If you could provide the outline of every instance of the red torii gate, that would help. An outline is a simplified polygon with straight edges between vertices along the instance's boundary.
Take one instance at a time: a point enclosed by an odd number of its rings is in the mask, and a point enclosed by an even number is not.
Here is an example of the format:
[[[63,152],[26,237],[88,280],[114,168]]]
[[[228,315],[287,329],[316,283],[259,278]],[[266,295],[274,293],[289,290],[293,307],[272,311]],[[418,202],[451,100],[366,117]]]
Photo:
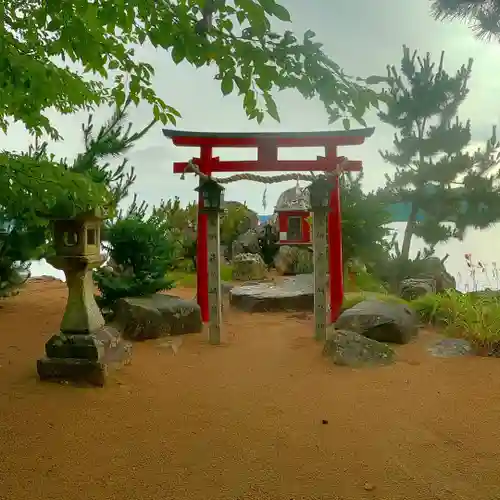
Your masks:
[[[349,161],[345,162],[345,158],[337,155],[337,146],[360,145],[374,133],[374,127],[347,131],[332,131],[293,133],[208,133],[163,129],[164,135],[172,140],[174,145],[184,147],[200,147],[200,157],[192,160],[205,175],[226,172],[302,172],[316,171],[333,172],[342,163],[343,171],[362,171],[362,161]],[[342,242],[339,182],[337,177],[331,196],[330,204],[331,210],[328,216],[328,231],[331,321],[337,321],[344,295],[343,288]],[[197,240],[197,300],[200,307],[203,322],[209,321],[208,294],[207,216],[198,209]],[[278,147],[325,147],[325,155],[314,160],[278,160]],[[213,151],[215,147],[246,148],[257,148],[258,156],[256,161],[221,161],[219,157],[213,157]],[[188,169],[188,162],[174,162],[173,173],[183,174]],[[203,203],[199,197],[199,207]]]

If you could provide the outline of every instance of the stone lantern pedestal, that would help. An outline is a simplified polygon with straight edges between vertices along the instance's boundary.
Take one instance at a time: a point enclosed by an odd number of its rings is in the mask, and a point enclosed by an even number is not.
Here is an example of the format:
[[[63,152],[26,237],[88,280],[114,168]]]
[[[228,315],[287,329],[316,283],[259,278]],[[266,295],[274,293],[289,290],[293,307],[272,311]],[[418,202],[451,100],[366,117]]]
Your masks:
[[[120,331],[106,324],[94,297],[94,286],[92,278],[92,269],[98,267],[103,262],[100,253],[99,224],[92,225],[88,223],[99,219],[86,216],[76,220],[56,222],[54,232],[56,244],[56,256],[47,260],[50,264],[64,272],[68,289],[68,298],[59,333],[50,338],[45,346],[46,356],[38,360],[37,365],[38,376],[42,380],[69,380],[77,382],[85,382],[98,386],[104,386],[109,365],[117,363],[122,364],[129,361],[131,356],[131,345],[123,341]]]

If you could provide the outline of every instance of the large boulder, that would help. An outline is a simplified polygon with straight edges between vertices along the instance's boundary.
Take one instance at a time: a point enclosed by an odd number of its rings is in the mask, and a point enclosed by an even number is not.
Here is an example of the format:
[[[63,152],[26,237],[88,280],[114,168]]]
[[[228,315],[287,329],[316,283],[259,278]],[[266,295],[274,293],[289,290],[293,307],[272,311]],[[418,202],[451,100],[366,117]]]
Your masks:
[[[339,329],[352,331],[379,342],[386,342],[400,344],[405,344],[411,341],[418,333],[418,318],[415,312],[406,304],[385,302],[380,300],[365,300],[348,309],[343,312],[335,323],[335,327]]]
[[[139,341],[159,338],[167,336],[201,332],[203,327],[200,308],[196,302],[165,294],[155,294],[148,297],[135,297],[119,299],[116,304],[114,320],[126,338]]]
[[[232,262],[232,269],[233,267],[232,275],[234,281],[248,281],[261,280],[266,277],[267,269],[265,264],[261,256],[257,254],[250,254],[240,254],[235,257]]]
[[[314,269],[313,262],[313,253],[308,247],[300,246],[294,246],[282,245],[279,249],[274,258],[274,265],[277,271],[281,275],[291,275],[312,273]]]
[[[402,281],[399,286],[399,296],[404,299],[408,301],[415,299],[419,297],[427,294],[436,292],[436,282],[434,278],[409,278]]]
[[[395,353],[388,345],[376,341],[354,332],[346,330],[336,330],[333,326],[329,326],[327,332],[327,339],[324,345],[323,351],[323,355],[328,357],[337,365],[353,367],[387,365],[393,362],[395,358]]]

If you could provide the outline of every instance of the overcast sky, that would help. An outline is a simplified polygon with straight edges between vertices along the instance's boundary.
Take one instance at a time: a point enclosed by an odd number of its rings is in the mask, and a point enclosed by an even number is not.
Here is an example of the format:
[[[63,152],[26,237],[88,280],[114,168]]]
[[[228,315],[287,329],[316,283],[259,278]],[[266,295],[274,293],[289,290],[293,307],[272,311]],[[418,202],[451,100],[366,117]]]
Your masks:
[[[399,64],[404,44],[423,53],[428,51],[438,59],[442,49],[446,51],[445,67],[452,73],[470,57],[474,58],[470,95],[461,109],[460,117],[471,119],[474,141],[485,141],[491,131],[491,125],[500,121],[500,77],[500,45],[477,41],[467,27],[457,23],[447,24],[434,21],[429,14],[429,0],[311,0],[281,0],[293,15],[293,31],[301,33],[308,29],[315,31],[326,50],[349,74],[360,76],[384,73],[386,64]],[[247,120],[238,96],[222,97],[212,69],[195,69],[186,65],[174,66],[168,54],[143,47],[140,54],[153,65],[156,71],[155,90],[165,101],[178,109],[183,116],[178,123],[178,129],[205,131],[306,131],[328,129],[327,118],[320,103],[304,100],[292,91],[277,95],[282,121],[278,124],[269,119],[260,126]],[[194,199],[195,179],[180,180],[179,176],[172,174],[172,161],[187,160],[195,154],[192,150],[174,148],[162,134],[160,125],[149,133],[128,157],[137,170],[138,179],[134,188],[140,197],[153,204],[176,195],[184,202]],[[379,123],[374,116],[368,124],[376,127],[375,135],[362,146],[347,148],[340,152],[364,161],[366,189],[372,189],[382,184],[384,173],[391,170],[379,157],[378,150],[390,148],[394,130]],[[478,258],[493,262],[498,253],[500,230],[494,229],[483,233],[471,232],[464,243],[449,243],[445,249],[452,254],[450,265],[453,272],[463,271],[462,258],[464,252],[473,252]],[[262,206],[263,184],[239,182],[228,187],[225,198],[243,201],[260,213],[269,212],[281,191],[294,183],[275,185],[269,188],[267,196],[269,206],[266,211]],[[52,148],[57,153],[71,158],[81,149],[81,115],[54,119],[66,140]],[[26,144],[26,137],[19,127],[13,127],[3,147],[21,150]],[[130,118],[139,126],[148,122],[150,110],[145,106],[134,111]],[[227,149],[221,156],[226,159],[242,157]],[[302,151],[301,158],[314,157],[315,151]],[[96,114],[96,120],[107,116],[107,109]]]

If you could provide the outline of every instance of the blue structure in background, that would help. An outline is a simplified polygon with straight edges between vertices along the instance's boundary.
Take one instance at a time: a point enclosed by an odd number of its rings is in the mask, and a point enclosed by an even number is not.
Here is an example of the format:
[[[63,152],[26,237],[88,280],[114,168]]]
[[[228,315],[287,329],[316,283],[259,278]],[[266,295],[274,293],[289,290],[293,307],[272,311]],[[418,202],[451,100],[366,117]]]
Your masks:
[[[407,222],[411,212],[411,204],[398,203],[391,205],[386,209],[391,217],[391,222]],[[420,210],[417,215],[417,221],[423,221],[425,218],[425,211]],[[463,201],[459,210],[462,214],[466,213],[467,209],[467,203]],[[425,187],[429,193],[433,192],[436,186],[430,184]],[[479,209],[487,210],[487,205],[479,204]],[[462,188],[456,188],[458,190]]]
[[[259,223],[260,225],[265,224],[269,221],[272,216],[273,215],[258,215]]]
[[[411,204],[398,203],[388,207],[387,211],[391,217],[391,222],[405,222],[408,220],[411,210]],[[423,221],[425,217],[425,211],[420,210],[417,215],[417,221]],[[467,209],[467,203],[463,201],[461,212],[465,213]],[[487,206],[479,203],[479,209],[487,210]]]
[[[391,222],[406,222],[410,216],[411,210],[411,204],[399,203],[388,206],[387,211],[391,218]],[[425,217],[425,213],[420,210],[417,214],[417,221],[423,221]]]

